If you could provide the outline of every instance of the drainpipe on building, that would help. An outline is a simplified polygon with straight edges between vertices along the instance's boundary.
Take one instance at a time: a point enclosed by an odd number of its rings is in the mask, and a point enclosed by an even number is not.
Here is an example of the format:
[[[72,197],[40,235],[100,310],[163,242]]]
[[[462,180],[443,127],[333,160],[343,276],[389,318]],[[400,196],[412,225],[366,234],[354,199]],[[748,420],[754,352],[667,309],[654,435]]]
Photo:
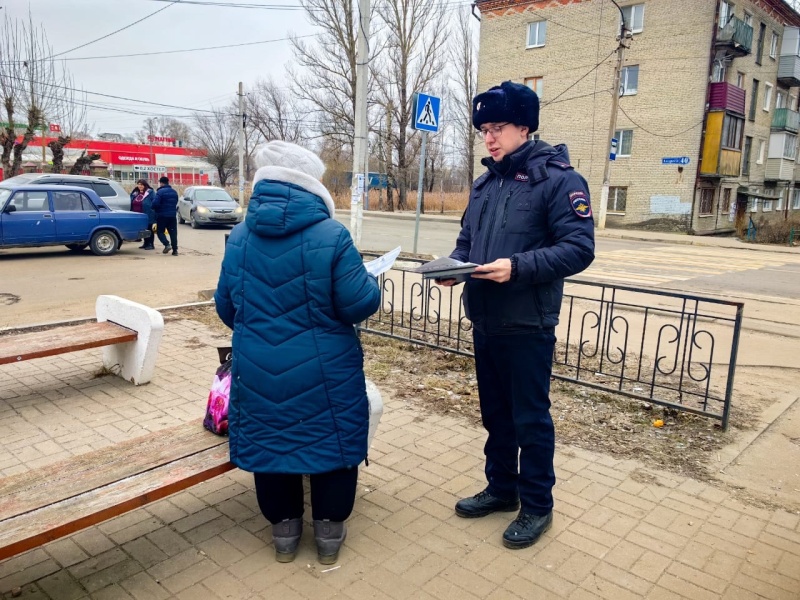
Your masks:
[[[710,85],[713,74],[713,70],[715,59],[715,51],[718,28],[718,23],[721,1],[716,0],[715,11],[712,28],[712,37],[710,51],[709,63],[704,108],[703,121],[700,144],[698,154],[695,183],[692,200],[690,223],[690,229],[693,234],[694,228],[696,212],[698,184],[700,179],[701,168],[708,113],[708,109],[710,102]]]

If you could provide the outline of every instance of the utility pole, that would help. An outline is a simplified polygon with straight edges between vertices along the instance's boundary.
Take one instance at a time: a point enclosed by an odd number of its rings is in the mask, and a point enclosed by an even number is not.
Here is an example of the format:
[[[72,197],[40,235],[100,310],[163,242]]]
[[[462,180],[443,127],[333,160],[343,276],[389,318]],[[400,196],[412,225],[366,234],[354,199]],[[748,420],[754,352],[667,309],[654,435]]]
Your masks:
[[[369,174],[368,165],[368,132],[367,117],[368,67],[369,59],[368,40],[370,24],[370,0],[358,0],[358,34],[357,41],[355,122],[353,156],[350,231],[356,247],[360,247],[364,196]]]
[[[622,25],[620,35],[618,36],[617,61],[614,73],[614,80],[612,90],[612,101],[610,122],[607,143],[605,150],[605,163],[599,211],[597,225],[597,229],[605,229],[610,182],[611,161],[610,152],[616,128],[619,100],[621,95],[620,85],[621,81],[621,75],[624,59],[624,50],[628,48],[625,43],[631,36],[631,29],[625,18],[624,13],[615,0],[611,0],[620,11]]]
[[[238,90],[238,95],[239,99],[238,103],[239,113],[239,163],[238,167],[239,171],[238,175],[239,187],[238,201],[241,207],[243,206],[244,200],[244,180],[245,176],[244,169],[244,141],[245,137],[244,132],[244,102],[243,83],[239,81]]]

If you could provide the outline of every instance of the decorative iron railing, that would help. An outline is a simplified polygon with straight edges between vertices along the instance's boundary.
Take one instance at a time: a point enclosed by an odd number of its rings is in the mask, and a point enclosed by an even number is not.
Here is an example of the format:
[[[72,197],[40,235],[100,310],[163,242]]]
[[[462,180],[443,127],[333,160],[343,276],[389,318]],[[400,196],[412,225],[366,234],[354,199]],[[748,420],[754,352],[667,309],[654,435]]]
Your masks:
[[[566,280],[554,360],[554,378],[720,420],[727,429],[744,304],[699,296],[575,279]],[[472,355],[472,324],[465,315],[461,295],[463,286],[448,288],[436,285],[410,270],[422,261],[401,260],[393,270],[381,277],[382,308],[359,327],[361,331],[466,355]]]

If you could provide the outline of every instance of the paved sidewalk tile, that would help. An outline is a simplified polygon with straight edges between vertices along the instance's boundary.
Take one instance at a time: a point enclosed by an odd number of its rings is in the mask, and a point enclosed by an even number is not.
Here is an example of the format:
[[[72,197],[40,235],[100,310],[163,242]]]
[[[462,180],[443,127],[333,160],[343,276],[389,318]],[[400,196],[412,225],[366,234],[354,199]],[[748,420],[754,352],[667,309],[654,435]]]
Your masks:
[[[324,566],[317,563],[309,511],[298,557],[292,564],[275,563],[270,528],[259,512],[250,474],[236,471],[0,563],[0,599],[10,599],[15,589],[26,599],[244,600],[274,598],[282,600],[363,599],[466,600],[563,599],[578,600],[645,598],[656,600],[797,600],[800,596],[800,516],[786,511],[751,507],[709,484],[666,473],[650,473],[645,465],[574,448],[558,447],[556,458],[555,520],[552,530],[533,548],[513,552],[502,547],[501,534],[514,515],[497,513],[475,521],[457,518],[452,510],[455,500],[483,488],[483,431],[454,418],[429,414],[387,396],[384,416],[370,455],[371,465],[361,471],[354,513],[348,523],[349,533],[337,565]],[[0,423],[8,434],[0,446],[0,477],[25,471],[202,416],[221,336],[194,322],[169,319],[162,352],[152,384],[138,388],[110,377],[97,378],[100,351],[78,352],[53,359],[5,366],[0,384]],[[651,475],[642,484],[641,471]]]

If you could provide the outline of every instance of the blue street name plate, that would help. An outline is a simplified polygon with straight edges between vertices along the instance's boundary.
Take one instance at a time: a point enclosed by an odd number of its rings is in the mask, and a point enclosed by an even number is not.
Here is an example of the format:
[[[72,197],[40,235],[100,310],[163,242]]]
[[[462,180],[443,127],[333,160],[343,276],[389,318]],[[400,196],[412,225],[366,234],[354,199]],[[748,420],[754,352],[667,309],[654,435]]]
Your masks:
[[[667,165],[671,164],[684,165],[688,165],[690,162],[690,157],[666,157],[662,158],[662,164]]]

